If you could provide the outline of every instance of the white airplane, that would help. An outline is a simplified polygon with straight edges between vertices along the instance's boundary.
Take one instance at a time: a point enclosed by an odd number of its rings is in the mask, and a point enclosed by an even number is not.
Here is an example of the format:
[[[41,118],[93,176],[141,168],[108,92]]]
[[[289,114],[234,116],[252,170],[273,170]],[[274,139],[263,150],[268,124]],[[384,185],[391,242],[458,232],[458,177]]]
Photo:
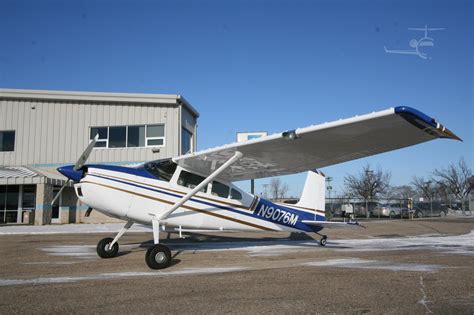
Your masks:
[[[410,39],[409,46],[415,50],[399,50],[387,49],[384,45],[384,49],[386,53],[399,54],[407,54],[416,55],[423,59],[428,59],[428,54],[420,51],[420,47],[434,47],[434,38],[428,36],[428,31],[438,31],[445,30],[445,28],[429,28],[426,24],[424,28],[408,28],[408,30],[420,31],[424,31],[424,37],[418,39]]]
[[[183,229],[226,231],[271,231],[314,232],[321,236],[320,245],[325,246],[328,238],[319,233],[323,228],[360,226],[357,222],[325,222],[325,180],[323,174],[314,169],[413,145],[438,138],[461,139],[429,116],[409,107],[397,107],[382,111],[337,121],[284,132],[256,139],[231,144],[169,159],[152,161],[136,167],[127,167],[107,165],[85,164],[98,138],[93,139],[76,164],[57,168],[61,173],[74,182],[75,191],[81,202],[89,206],[88,214],[94,209],[112,217],[128,221],[115,238],[104,238],[97,244],[97,254],[104,259],[116,256],[119,250],[118,239],[135,223],[152,225],[154,245],[147,250],[145,257],[147,265],[153,269],[166,268],[173,258],[168,247],[160,243],[159,231],[173,231],[181,233]],[[296,205],[275,203],[245,192],[231,183],[236,181],[299,173],[309,170],[301,198]]]

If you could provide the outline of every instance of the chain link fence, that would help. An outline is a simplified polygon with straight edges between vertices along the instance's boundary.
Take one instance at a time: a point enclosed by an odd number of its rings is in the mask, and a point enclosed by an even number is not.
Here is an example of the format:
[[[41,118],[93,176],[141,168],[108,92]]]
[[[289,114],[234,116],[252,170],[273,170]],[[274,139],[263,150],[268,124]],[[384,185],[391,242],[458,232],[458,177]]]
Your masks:
[[[326,205],[325,207],[327,219],[335,218],[382,219],[405,219],[431,217],[444,217],[451,213],[462,210],[462,206],[460,202],[424,201],[414,201],[411,199],[380,199],[366,200],[355,198],[326,198]],[[464,208],[470,215],[469,207],[469,203],[466,203]]]

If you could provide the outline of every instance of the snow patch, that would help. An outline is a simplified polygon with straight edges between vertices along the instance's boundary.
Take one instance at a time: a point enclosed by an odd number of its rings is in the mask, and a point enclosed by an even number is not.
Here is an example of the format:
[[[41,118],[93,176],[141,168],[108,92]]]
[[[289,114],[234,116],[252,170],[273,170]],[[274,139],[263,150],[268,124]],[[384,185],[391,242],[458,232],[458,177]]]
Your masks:
[[[427,272],[435,272],[446,267],[436,265],[426,264],[404,263],[398,263],[383,261],[371,260],[367,260],[356,258],[346,258],[342,259],[333,259],[322,261],[310,262],[301,264],[304,266],[319,267],[332,267],[347,268],[370,269],[374,269],[396,271],[404,271]]]
[[[118,233],[125,223],[109,223],[107,224],[76,224],[54,225],[35,226],[31,225],[5,226],[0,227],[0,235],[31,235],[54,234],[80,234],[103,233]],[[145,225],[138,224],[134,224],[126,233],[135,232],[150,232],[151,228]]]
[[[71,283],[83,281],[106,280],[140,277],[154,277],[188,275],[213,274],[217,273],[236,272],[246,270],[246,268],[240,267],[219,267],[215,268],[189,268],[181,270],[173,271],[140,272],[128,272],[106,273],[82,276],[58,277],[44,277],[28,279],[0,279],[0,286],[25,285],[52,284],[65,283]]]

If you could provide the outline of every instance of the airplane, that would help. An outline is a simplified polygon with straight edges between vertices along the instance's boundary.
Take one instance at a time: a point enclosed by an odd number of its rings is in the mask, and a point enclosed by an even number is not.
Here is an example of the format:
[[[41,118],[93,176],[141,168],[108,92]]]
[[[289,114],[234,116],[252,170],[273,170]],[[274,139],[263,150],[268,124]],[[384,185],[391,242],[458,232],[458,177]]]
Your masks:
[[[395,50],[387,49],[384,45],[384,49],[386,53],[401,54],[408,54],[417,55],[423,59],[428,59],[428,54],[420,51],[420,47],[434,47],[434,38],[428,37],[428,31],[438,31],[445,30],[445,28],[429,28],[426,24],[424,28],[408,28],[408,30],[420,31],[424,31],[425,36],[419,39],[420,40],[414,39],[410,39],[409,46],[415,50]]]
[[[87,215],[94,209],[108,216],[124,220],[125,224],[115,237],[101,239],[97,245],[97,254],[104,259],[117,256],[120,237],[135,223],[152,226],[154,245],[148,249],[145,255],[146,264],[152,269],[161,269],[169,266],[172,259],[170,248],[160,242],[159,231],[172,231],[182,233],[183,229],[226,231],[281,231],[315,233],[321,237],[319,243],[324,247],[327,243],[327,236],[320,233],[324,228],[353,228],[361,226],[356,221],[340,222],[325,221],[325,178],[318,168],[394,150],[439,138],[462,140],[434,119],[413,108],[402,106],[355,117],[293,130],[175,157],[147,162],[133,167],[99,164],[85,164],[99,137],[93,139],[75,164],[59,167],[57,171],[69,178],[52,201],[57,199],[70,180],[74,183],[75,192],[81,202],[88,206]],[[307,172],[307,177],[300,200],[294,205],[276,203],[246,192],[232,183],[238,181]]]

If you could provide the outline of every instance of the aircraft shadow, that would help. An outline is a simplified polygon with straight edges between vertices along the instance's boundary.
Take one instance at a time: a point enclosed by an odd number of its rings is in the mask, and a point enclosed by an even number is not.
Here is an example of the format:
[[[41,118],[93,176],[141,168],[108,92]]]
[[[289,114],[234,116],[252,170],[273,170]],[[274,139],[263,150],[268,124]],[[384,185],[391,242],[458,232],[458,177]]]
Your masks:
[[[319,242],[310,236],[304,233],[292,233],[287,237],[275,238],[277,237],[260,237],[262,238],[225,235],[227,236],[198,233],[183,233],[185,239],[166,237],[160,239],[161,243],[168,246],[172,251],[177,251],[173,257],[175,257],[183,251],[192,250],[192,251],[207,250],[242,249],[253,247],[254,248],[269,246],[282,246],[300,248],[302,247],[311,248],[319,247]],[[153,240],[147,240],[142,242],[138,243],[138,248],[146,249],[154,245]],[[129,243],[126,245],[137,245],[137,243]]]

